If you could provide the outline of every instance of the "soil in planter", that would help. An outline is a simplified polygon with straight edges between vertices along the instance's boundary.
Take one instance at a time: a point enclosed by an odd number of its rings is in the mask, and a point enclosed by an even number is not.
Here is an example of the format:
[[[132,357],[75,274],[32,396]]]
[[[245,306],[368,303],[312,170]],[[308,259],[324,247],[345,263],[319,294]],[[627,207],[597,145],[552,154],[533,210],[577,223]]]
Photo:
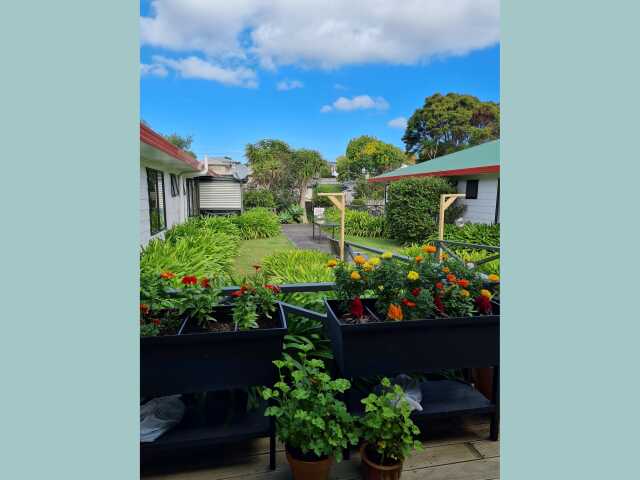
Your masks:
[[[366,450],[366,454],[368,459],[373,463],[379,465],[388,467],[397,465],[398,462],[391,459],[386,459],[384,463],[382,462],[382,458],[380,454],[371,446],[367,444]]]
[[[208,321],[203,329],[210,332],[231,332],[236,330],[231,313],[226,312],[217,316],[216,321]],[[272,318],[260,317],[257,319],[258,329],[268,329],[280,327],[276,313],[274,311]]]
[[[297,460],[308,462],[314,462],[324,460],[328,458],[328,456],[319,457],[311,451],[307,453],[303,453],[300,449],[286,445],[286,450],[291,456]]]

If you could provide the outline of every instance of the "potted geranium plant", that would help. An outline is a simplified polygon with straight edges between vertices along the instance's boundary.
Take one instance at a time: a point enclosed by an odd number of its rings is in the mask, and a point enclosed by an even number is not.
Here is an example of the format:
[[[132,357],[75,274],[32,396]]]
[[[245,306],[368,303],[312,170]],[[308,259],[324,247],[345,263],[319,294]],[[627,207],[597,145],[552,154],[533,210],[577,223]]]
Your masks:
[[[345,403],[336,397],[350,388],[350,382],[345,379],[332,379],[324,369],[324,363],[318,359],[307,359],[304,350],[299,363],[290,358],[273,362],[278,369],[280,379],[274,386],[263,390],[263,398],[271,403],[264,414],[275,418],[278,438],[285,444],[287,458],[295,480],[324,480],[328,479],[332,461],[341,461],[343,450],[357,444],[359,438],[356,420],[347,410]]]
[[[422,444],[414,439],[420,432],[418,428],[410,418],[411,410],[409,404],[404,398],[404,392],[399,385],[392,385],[388,378],[383,378],[380,386],[382,391],[378,394],[371,393],[361,401],[366,409],[360,420],[361,434],[364,442],[361,446],[362,472],[364,480],[396,480],[400,478],[404,459],[415,449],[420,449]]]
[[[475,271],[451,258],[441,261],[435,256],[435,247],[427,244],[420,254],[407,261],[396,260],[390,252],[368,259],[363,256],[355,256],[353,264],[334,260],[327,264],[335,273],[337,300],[325,300],[328,319],[326,324],[336,362],[343,375],[350,377],[409,372],[435,368],[456,368],[497,365],[499,356],[499,306],[490,301],[486,283]]]

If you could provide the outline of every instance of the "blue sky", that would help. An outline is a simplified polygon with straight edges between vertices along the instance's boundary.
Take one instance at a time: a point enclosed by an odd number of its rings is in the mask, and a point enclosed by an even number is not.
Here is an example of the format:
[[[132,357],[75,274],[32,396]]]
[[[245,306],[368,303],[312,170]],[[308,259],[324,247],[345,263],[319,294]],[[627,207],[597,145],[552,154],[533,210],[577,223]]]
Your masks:
[[[199,155],[227,155],[242,161],[244,145],[266,137],[286,140],[291,146],[317,149],[330,161],[343,154],[349,139],[364,134],[372,135],[403,148],[402,137],[404,129],[390,126],[389,122],[400,126],[430,94],[454,92],[473,94],[484,100],[499,101],[499,31],[496,16],[484,10],[479,14],[473,2],[457,1],[468,6],[468,12],[460,13],[460,4],[445,28],[441,19],[429,30],[429,19],[415,19],[424,10],[393,12],[377,11],[363,16],[356,10],[318,10],[304,22],[306,11],[284,0],[272,10],[250,5],[240,11],[226,7],[224,2],[211,1],[194,10],[193,3],[176,0],[156,0],[154,7],[144,1],[141,10],[141,117],[159,132],[189,134],[194,136],[193,150]],[[447,3],[424,0],[423,7],[437,2],[439,15]],[[467,31],[468,38],[460,39]]]

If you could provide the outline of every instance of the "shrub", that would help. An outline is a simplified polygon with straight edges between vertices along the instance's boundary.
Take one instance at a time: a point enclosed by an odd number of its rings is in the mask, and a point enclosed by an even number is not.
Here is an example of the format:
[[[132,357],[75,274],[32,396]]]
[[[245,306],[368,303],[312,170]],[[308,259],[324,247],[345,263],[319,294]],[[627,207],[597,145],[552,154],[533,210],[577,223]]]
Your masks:
[[[278,213],[278,217],[281,224],[301,223],[303,213],[303,209],[301,206],[294,204],[290,205],[290,206]]]
[[[454,224],[445,225],[444,239],[447,240],[465,243],[471,243],[492,246],[500,246],[500,227],[498,224],[494,225],[480,224],[469,224],[459,227]],[[437,234],[426,240],[429,241],[437,239]]]
[[[165,239],[169,241],[174,242],[181,238],[208,233],[213,234],[218,234],[223,233],[233,237],[240,238],[240,232],[238,228],[229,217],[219,216],[204,216],[191,218],[181,224],[174,226],[165,233]]]
[[[391,236],[405,243],[416,242],[421,242],[437,232],[436,220],[439,210],[440,194],[456,193],[455,187],[445,180],[438,177],[428,177],[423,179],[407,179],[391,183],[388,188],[386,211],[386,218],[388,230]],[[453,205],[447,211],[447,219],[452,220],[460,215],[460,209],[454,209]]]
[[[254,208],[238,216],[231,217],[232,222],[237,226],[239,230],[240,238],[245,240],[252,239],[268,238],[276,236],[280,234],[281,230],[280,222],[278,216],[265,208]]]
[[[372,215],[366,211],[360,211],[347,209],[345,213],[345,234],[361,237],[382,238],[386,236],[386,224],[384,216],[376,216]],[[334,222],[339,223],[340,217],[339,211],[335,208],[330,208],[325,213],[325,218]]]
[[[276,201],[275,197],[271,191],[267,189],[252,189],[246,190],[243,194],[243,205],[245,209],[256,208],[254,207],[275,208],[276,206]]]

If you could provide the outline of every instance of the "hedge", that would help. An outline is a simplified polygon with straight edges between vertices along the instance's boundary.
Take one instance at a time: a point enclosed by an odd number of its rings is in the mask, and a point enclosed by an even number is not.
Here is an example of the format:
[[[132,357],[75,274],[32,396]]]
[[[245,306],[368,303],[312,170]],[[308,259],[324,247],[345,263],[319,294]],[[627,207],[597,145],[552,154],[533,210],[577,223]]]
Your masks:
[[[248,209],[258,207],[269,208],[271,209],[276,208],[276,202],[275,197],[271,191],[267,189],[250,189],[243,192],[243,205],[245,209]]]
[[[372,215],[366,211],[360,211],[347,209],[345,213],[345,234],[361,237],[380,238],[385,237],[386,231],[386,224],[384,216],[376,216]],[[340,219],[339,211],[335,208],[330,208],[325,211],[325,218],[334,222],[339,223]]]

